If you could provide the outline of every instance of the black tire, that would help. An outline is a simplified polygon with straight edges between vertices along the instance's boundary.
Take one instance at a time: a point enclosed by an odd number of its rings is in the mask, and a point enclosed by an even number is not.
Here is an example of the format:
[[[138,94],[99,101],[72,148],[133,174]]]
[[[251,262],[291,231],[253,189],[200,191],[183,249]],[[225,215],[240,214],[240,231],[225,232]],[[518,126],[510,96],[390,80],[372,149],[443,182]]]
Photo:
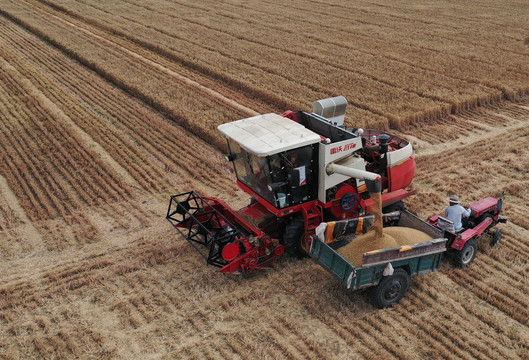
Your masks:
[[[301,247],[301,237],[305,235],[304,222],[304,218],[294,218],[290,223],[286,225],[285,230],[283,236],[283,243],[286,251],[290,256],[298,258],[303,258],[309,256]]]
[[[395,269],[393,274],[390,276],[383,277],[377,286],[371,288],[371,300],[376,307],[380,309],[390,307],[399,302],[405,295],[408,290],[410,283],[410,275],[403,269]]]
[[[453,256],[453,262],[456,267],[461,268],[468,267],[473,261],[477,253],[478,248],[475,239],[471,239],[466,242],[464,247],[460,251],[456,251]]]
[[[490,245],[492,247],[493,247],[498,244],[501,240],[502,234],[502,229],[498,229],[493,233],[492,238]]]

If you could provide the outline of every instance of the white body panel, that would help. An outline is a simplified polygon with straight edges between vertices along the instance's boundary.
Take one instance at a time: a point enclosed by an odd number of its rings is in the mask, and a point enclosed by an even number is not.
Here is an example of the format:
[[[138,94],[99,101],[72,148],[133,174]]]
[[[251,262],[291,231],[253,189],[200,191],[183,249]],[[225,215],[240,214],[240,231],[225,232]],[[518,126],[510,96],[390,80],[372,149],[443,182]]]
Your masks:
[[[347,106],[347,101],[345,97],[341,96],[336,96],[338,97],[329,98],[316,101],[313,104],[313,112],[327,119],[332,123],[339,125],[343,125]]]
[[[243,148],[247,151],[257,156],[262,157],[293,149],[297,149],[304,146],[320,142],[321,138],[318,134],[306,128],[302,125],[292,120],[276,114],[271,113],[256,116],[224,124],[218,126],[218,130],[222,135],[235,141]]]
[[[354,152],[359,151],[362,147],[361,137],[357,137],[339,142],[328,144],[319,143],[319,162],[318,195],[318,199],[323,202],[326,202],[326,190],[352,177],[346,176],[334,173],[329,176],[325,170],[330,163],[334,162],[338,164],[360,170],[365,170],[365,162],[360,156],[352,156]]]
[[[387,163],[388,167],[392,167],[406,160],[410,157],[412,156],[413,152],[412,146],[409,142],[407,145],[400,149],[389,152],[386,154],[387,158]]]

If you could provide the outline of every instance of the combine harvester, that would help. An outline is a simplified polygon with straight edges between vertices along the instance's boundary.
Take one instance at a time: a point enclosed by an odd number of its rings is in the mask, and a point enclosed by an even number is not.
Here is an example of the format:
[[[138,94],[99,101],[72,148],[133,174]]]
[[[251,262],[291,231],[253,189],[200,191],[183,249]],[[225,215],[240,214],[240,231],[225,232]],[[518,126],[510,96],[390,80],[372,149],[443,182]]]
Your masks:
[[[229,151],[225,158],[234,164],[238,186],[252,197],[251,204],[237,211],[232,209],[220,199],[200,195],[193,191],[172,196],[166,217],[202,255],[209,264],[220,267],[220,272],[231,273],[236,271],[251,273],[267,268],[284,252],[297,257],[312,256],[316,262],[322,262],[314,244],[325,245],[335,240],[331,237],[322,242],[314,231],[322,223],[354,219],[354,234],[366,232],[374,218],[368,215],[373,212],[375,204],[369,193],[380,194],[386,225],[394,225],[400,222],[401,213],[393,210],[404,210],[402,200],[416,193],[407,189],[413,179],[415,171],[412,146],[405,139],[376,130],[347,129],[344,124],[347,100],[342,96],[316,101],[313,105],[313,113],[287,111],[281,115],[265,114],[220,125],[217,130],[227,139]],[[468,252],[464,242],[457,235],[455,240],[446,240],[438,231],[434,233],[445,240],[430,244],[431,249],[410,252],[416,257],[427,252],[440,253],[430,267],[435,270],[446,247]],[[501,206],[495,198],[498,209],[487,226],[477,229],[475,237],[497,223]],[[431,218],[431,225],[419,219],[424,225],[435,230],[438,218]],[[376,285],[381,279],[374,278],[369,285]],[[494,207],[493,201],[486,200],[486,205]],[[386,266],[392,259],[384,259]],[[488,213],[480,207],[481,214]],[[342,276],[350,277],[350,272]],[[471,260],[462,265],[469,265]]]

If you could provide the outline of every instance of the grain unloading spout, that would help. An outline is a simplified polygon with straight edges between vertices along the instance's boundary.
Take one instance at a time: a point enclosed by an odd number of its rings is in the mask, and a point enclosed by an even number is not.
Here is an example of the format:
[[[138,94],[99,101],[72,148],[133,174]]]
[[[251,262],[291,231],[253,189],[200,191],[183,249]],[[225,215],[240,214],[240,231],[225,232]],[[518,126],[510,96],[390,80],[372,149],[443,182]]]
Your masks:
[[[363,180],[367,183],[366,184],[367,188],[370,193],[380,193],[382,189],[381,188],[381,178],[379,174],[374,173],[341,165],[331,163],[327,165],[326,170],[329,175],[335,173]]]

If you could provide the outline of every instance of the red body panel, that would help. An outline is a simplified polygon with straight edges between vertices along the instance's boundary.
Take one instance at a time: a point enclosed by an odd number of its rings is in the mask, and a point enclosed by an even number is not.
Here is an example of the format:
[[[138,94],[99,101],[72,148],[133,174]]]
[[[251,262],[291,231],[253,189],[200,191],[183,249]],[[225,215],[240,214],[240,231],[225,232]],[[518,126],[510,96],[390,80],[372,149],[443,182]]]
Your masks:
[[[237,211],[240,214],[256,220],[261,218],[262,217],[267,214],[270,214],[269,210],[261,203],[260,202],[256,202],[252,204]]]
[[[485,212],[489,210],[493,207],[497,205],[498,201],[499,200],[493,197],[487,197],[470,205],[469,208],[473,210],[474,216],[480,216]]]
[[[211,197],[203,197],[203,199],[207,201],[211,207],[218,211],[226,217],[232,223],[240,226],[249,233],[255,237],[260,237],[265,235],[260,229],[256,227],[245,219],[238,213],[221,200],[217,198]]]
[[[242,238],[235,242],[226,245],[227,251],[225,260],[230,262],[218,271],[231,273],[238,270],[249,273],[261,270],[271,265],[276,258],[284,252],[284,247],[279,244],[279,240],[270,238],[259,228],[255,226],[221,200],[213,197],[203,197],[213,209],[219,212],[229,221],[236,226],[240,227],[250,234],[249,236]],[[260,218],[263,216],[259,214],[259,208],[265,209],[261,204],[258,203],[248,207],[247,214],[251,214]],[[243,251],[239,256],[235,250],[236,245]]]
[[[438,225],[437,224],[437,220],[438,221],[439,216],[438,214],[433,216],[428,219],[428,223],[434,226]]]
[[[416,165],[415,161],[412,156],[402,163],[396,166],[392,167],[388,167],[387,171],[388,175],[388,192],[392,192],[401,189],[403,189],[410,185],[414,177]]]
[[[491,197],[487,197],[470,205],[469,207],[472,211],[471,216],[472,219],[479,219],[485,212],[492,212],[492,217],[487,217],[477,225],[472,228],[467,229],[460,234],[454,233],[449,233],[453,240],[450,247],[458,250],[462,250],[467,241],[475,237],[481,236],[491,225],[494,221],[498,219],[499,213],[497,211],[498,199]],[[434,215],[428,219],[428,223],[437,227],[439,215]]]
[[[284,249],[283,245],[279,245],[277,240],[265,237],[260,240],[259,247],[248,242],[243,243],[248,248],[247,252],[239,256],[218,271],[222,273],[232,273],[239,270],[245,273],[253,273],[264,269],[270,266],[274,262],[276,258],[284,253]]]
[[[298,122],[296,115],[293,111],[289,110],[286,111],[284,113],[280,115],[287,118],[288,118],[294,121]]]
[[[456,237],[451,246],[451,247],[455,249],[460,250],[464,247],[465,243],[472,238],[477,236],[478,237],[482,235],[483,233],[493,221],[493,218],[488,217],[475,227],[471,229],[467,229]]]
[[[382,207],[388,206],[408,197],[415,194],[418,191],[414,190],[408,190],[401,189],[388,193],[382,194]],[[372,213],[374,206],[374,201],[371,199],[360,200],[360,204],[365,211],[365,213]]]
[[[340,188],[336,194],[336,200],[329,202],[332,206],[330,208],[334,216],[338,219],[342,219],[354,217],[355,213],[357,213],[360,205],[359,196],[356,190],[353,186],[349,185],[345,185]],[[350,199],[349,204],[350,209],[345,211],[342,207],[342,198],[347,195]]]

